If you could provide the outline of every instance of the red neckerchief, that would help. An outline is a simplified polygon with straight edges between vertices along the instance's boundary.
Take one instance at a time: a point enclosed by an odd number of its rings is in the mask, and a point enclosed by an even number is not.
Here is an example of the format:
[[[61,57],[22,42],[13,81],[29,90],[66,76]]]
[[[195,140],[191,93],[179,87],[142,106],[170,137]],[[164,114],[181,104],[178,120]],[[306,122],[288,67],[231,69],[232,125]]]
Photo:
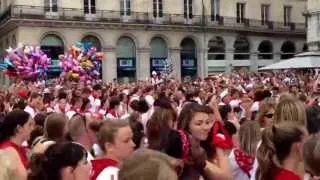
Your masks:
[[[90,180],[96,180],[96,179],[103,170],[108,167],[116,167],[118,166],[118,162],[112,159],[105,158],[103,159],[99,159],[93,160],[91,161],[92,165],[92,170]]]
[[[248,176],[249,178],[251,177],[250,172],[250,171],[253,167],[254,161],[254,157],[253,157],[250,155],[244,152],[237,148],[237,149],[234,150],[235,159],[237,163],[241,170],[245,172]]]
[[[0,149],[5,149],[10,147],[15,149],[17,152],[19,156],[22,163],[27,170],[28,168],[28,162],[27,153],[27,149],[23,147],[16,144],[9,140],[7,140],[0,144]]]
[[[188,160],[190,152],[190,144],[189,139],[186,133],[182,130],[178,130],[179,133],[182,141],[182,158],[185,163]]]
[[[109,113],[116,118],[120,117],[119,116],[115,109],[111,109],[107,112]]]
[[[224,149],[232,149],[234,145],[232,139],[231,135],[230,135],[224,127],[221,121],[215,121],[215,123],[213,125],[212,140],[211,144],[214,146]],[[222,134],[225,137],[221,137],[219,134],[221,130]]]

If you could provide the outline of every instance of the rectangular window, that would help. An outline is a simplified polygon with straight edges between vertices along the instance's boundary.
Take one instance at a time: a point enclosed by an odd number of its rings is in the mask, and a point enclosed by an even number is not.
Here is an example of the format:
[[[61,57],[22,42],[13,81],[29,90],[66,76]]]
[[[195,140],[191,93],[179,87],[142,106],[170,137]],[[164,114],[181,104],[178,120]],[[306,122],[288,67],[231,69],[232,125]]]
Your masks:
[[[131,4],[130,0],[120,0],[120,12],[121,16],[130,16],[131,14]]]
[[[284,24],[285,26],[289,26],[291,23],[291,13],[292,7],[290,6],[284,6]]]
[[[95,0],[84,0],[84,13],[87,14],[95,14],[96,12],[96,5]]]
[[[192,0],[184,0],[184,18],[187,19],[192,19],[193,17],[193,13],[192,10],[193,12],[192,4],[193,6]]]
[[[58,9],[57,4],[57,0],[45,0],[44,4],[45,6],[45,11],[48,12],[57,12]]]
[[[262,25],[266,25],[267,23],[268,21],[269,23],[269,7],[271,7],[267,4],[262,4],[261,7],[261,23]]]
[[[220,13],[220,0],[211,0],[211,20],[213,21],[218,20]]]
[[[163,11],[162,0],[153,0],[153,15],[155,18],[158,17],[163,17]]]
[[[236,6],[238,7],[236,7],[237,23],[244,23],[245,17],[245,5],[247,4],[243,3],[237,3]]]

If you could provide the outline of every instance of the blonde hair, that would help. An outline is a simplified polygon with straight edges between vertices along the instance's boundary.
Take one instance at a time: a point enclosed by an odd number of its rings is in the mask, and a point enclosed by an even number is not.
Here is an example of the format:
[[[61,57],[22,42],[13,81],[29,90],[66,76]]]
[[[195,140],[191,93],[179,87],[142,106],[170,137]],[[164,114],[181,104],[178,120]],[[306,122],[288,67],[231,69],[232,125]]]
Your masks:
[[[241,149],[248,154],[255,156],[257,145],[258,143],[261,139],[261,132],[258,123],[254,121],[248,121],[241,125],[239,132],[239,144]]]
[[[123,164],[120,168],[119,175],[119,180],[131,180],[133,176],[135,180],[136,179],[143,180],[148,180],[152,179],[157,180],[178,180],[178,176],[176,172],[175,168],[179,166],[179,161],[167,155],[157,151],[145,149],[140,149],[133,153],[133,155],[128,158]]]
[[[270,97],[269,97],[265,99],[264,99],[261,104],[261,106],[259,110],[257,115],[256,120],[260,125],[262,127],[264,127],[264,117],[267,112],[271,109],[276,109],[276,102],[274,98]]]
[[[97,137],[100,148],[105,152],[106,152],[105,145],[105,143],[114,143],[115,137],[119,129],[125,127],[129,127],[129,123],[128,121],[120,120],[122,121],[108,120],[106,122],[105,120],[103,124],[100,128],[97,134]]]
[[[287,99],[282,99],[276,107],[274,117],[274,124],[277,124],[288,121],[297,123],[297,124],[302,126],[306,126],[306,112],[304,104],[300,101],[294,98],[285,98]]]

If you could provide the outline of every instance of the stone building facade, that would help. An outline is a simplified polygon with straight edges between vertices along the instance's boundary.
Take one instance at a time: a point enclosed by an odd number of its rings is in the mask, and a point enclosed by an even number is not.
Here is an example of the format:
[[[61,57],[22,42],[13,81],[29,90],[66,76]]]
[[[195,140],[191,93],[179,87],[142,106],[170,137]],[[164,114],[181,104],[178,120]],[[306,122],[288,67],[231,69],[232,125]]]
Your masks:
[[[173,75],[178,78],[191,77],[204,77],[212,73],[223,72],[245,67],[251,70],[261,67],[282,59],[290,58],[296,53],[307,50],[306,41],[306,18],[303,14],[306,10],[306,0],[279,0],[275,1],[269,0],[27,0],[0,0],[0,54],[4,57],[5,49],[10,46],[15,47],[20,42],[36,45],[40,45],[43,50],[49,54],[52,59],[57,59],[58,55],[66,51],[68,47],[77,41],[89,41],[96,45],[105,55],[103,62],[103,79],[111,82],[114,78],[123,79],[135,79],[144,80],[153,70],[162,72],[164,60],[170,59],[174,68]],[[59,74],[59,69],[53,66],[51,74]]]

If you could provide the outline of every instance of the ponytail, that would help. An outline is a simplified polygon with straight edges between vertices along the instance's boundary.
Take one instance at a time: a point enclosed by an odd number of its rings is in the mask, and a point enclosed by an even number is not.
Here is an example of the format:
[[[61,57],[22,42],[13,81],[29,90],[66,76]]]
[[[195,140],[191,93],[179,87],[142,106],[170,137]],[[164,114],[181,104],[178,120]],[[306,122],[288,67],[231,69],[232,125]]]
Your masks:
[[[259,166],[257,170],[256,177],[257,180],[265,180],[274,179],[274,176],[281,167],[282,162],[287,158],[291,151],[291,147],[293,143],[299,142],[303,139],[304,132],[299,125],[293,124],[289,122],[285,122],[280,124],[276,126],[274,125],[270,128],[266,128],[262,133],[262,139],[261,144],[257,151],[257,158]]]
[[[30,165],[31,173],[28,174],[28,180],[48,180],[48,176],[47,172],[44,167],[47,161],[47,160],[44,154],[34,154],[31,158]]]
[[[274,137],[274,133],[276,130],[275,126],[272,126],[272,128],[266,128],[262,133],[262,141],[260,146],[257,152],[257,158],[259,166],[257,170],[256,177],[257,180],[262,180],[273,179],[273,176],[275,172],[280,166],[276,156],[276,149],[273,141]]]

